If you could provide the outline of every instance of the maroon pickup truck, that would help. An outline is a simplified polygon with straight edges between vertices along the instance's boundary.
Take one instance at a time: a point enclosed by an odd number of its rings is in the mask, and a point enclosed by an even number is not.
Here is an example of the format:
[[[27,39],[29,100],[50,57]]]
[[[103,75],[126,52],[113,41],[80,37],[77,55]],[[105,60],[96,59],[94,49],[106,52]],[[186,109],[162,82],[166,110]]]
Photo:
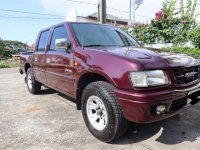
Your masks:
[[[110,142],[120,137],[126,130],[129,122],[146,123],[157,121],[173,116],[192,105],[196,104],[200,99],[200,61],[189,56],[165,53],[161,53],[143,48],[139,45],[135,39],[117,27],[99,24],[70,22],[66,22],[51,27],[41,31],[38,36],[35,46],[35,51],[29,57],[21,55],[21,62],[20,73],[26,73],[25,79],[28,89],[32,94],[36,94],[40,93],[42,85],[54,89],[71,97],[76,99],[77,109],[81,109],[85,123],[91,133],[100,140],[106,142]]]

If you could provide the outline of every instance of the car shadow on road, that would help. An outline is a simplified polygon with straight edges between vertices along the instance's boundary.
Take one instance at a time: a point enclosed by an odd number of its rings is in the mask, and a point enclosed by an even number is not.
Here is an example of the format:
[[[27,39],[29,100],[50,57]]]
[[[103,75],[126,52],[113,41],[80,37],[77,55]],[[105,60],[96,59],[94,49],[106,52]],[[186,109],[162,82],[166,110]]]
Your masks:
[[[200,103],[196,105],[180,114],[162,121],[157,122],[153,123],[145,124],[130,123],[129,127],[125,135],[118,140],[112,143],[114,144],[121,145],[138,143],[149,139],[165,144],[170,145],[178,144],[184,142],[184,141],[188,141],[192,142],[196,140],[200,135],[200,117],[199,113],[200,107]],[[46,88],[47,89],[43,89],[41,94],[45,95],[48,94],[55,94],[55,93],[59,96],[64,98],[76,104],[76,100],[54,90]]]
[[[69,101],[74,102],[72,103],[76,103],[76,99],[70,97],[64,94],[60,93],[56,94],[64,98]]]
[[[132,144],[141,142],[150,138],[153,140],[164,144],[171,145],[182,143],[182,142],[187,141],[193,142],[194,141],[199,137],[200,137],[200,127],[199,129],[200,123],[200,116],[198,116],[198,111],[200,107],[200,106],[198,106],[195,111],[189,110],[173,117],[165,120],[153,123],[147,124],[141,124],[131,123],[129,126],[128,130],[124,136],[114,143],[120,145],[128,144]]]
[[[45,95],[54,94],[58,92],[50,88],[43,88],[40,93],[40,95]]]
[[[59,91],[56,91],[53,89],[45,87],[43,87],[41,91],[40,95],[47,95],[52,94],[56,94],[61,97],[65,98],[65,99],[70,101],[74,103],[76,103],[76,100],[68,96],[58,92]]]

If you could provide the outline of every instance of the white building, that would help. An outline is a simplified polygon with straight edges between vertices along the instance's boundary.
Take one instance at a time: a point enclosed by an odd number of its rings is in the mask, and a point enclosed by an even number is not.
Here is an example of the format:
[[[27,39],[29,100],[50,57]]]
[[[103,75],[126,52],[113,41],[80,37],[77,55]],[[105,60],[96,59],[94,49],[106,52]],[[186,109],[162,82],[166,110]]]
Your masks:
[[[99,22],[98,19],[98,13],[94,13],[90,15],[84,17],[82,16],[77,16],[77,15],[76,11],[72,11],[74,12],[71,12],[67,15],[66,20],[66,21],[70,21],[85,22],[92,22],[94,23]],[[125,19],[118,17],[108,14],[107,15],[106,23],[109,24],[117,26],[127,26],[128,24],[128,19]]]

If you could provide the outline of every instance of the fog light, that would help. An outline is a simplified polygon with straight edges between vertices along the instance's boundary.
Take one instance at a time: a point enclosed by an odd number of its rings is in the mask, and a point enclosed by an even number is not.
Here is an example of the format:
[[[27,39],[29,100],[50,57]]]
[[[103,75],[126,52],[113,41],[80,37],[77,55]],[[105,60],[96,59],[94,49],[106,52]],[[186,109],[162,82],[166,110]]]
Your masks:
[[[159,105],[156,109],[157,114],[159,115],[165,112],[166,110],[166,106],[164,105]]]

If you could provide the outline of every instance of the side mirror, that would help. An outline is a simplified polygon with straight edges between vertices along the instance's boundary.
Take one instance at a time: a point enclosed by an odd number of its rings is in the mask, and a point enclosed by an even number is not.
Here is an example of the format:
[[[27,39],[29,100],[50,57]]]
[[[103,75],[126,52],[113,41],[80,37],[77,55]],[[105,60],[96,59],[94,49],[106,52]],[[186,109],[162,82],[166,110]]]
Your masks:
[[[67,51],[71,49],[71,42],[68,40],[64,38],[60,39],[56,39],[55,42],[55,48],[58,49],[63,49],[67,50]]]

